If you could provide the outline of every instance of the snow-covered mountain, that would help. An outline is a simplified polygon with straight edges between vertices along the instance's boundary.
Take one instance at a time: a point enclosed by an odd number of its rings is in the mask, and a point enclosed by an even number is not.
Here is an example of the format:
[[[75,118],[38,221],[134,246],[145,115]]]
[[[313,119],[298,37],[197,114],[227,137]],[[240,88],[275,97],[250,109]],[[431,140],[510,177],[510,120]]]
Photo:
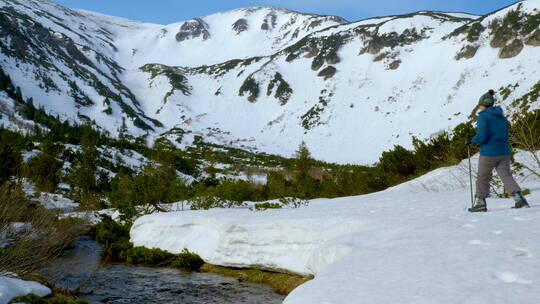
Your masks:
[[[482,17],[460,13],[420,12],[405,15],[374,18],[350,23],[339,17],[300,13],[273,7],[255,7],[236,10],[168,25],[149,24],[83,11],[70,10],[43,0],[0,0],[0,64],[27,97],[33,97],[35,103],[66,118],[91,121],[115,134],[127,132],[133,135],[167,136],[182,145],[190,145],[197,136],[226,145],[255,147],[262,151],[290,156],[303,139],[316,158],[335,162],[373,163],[383,151],[398,143],[410,148],[412,136],[427,138],[467,120],[479,96],[490,87],[500,90],[502,104],[512,111],[536,107],[539,88],[540,0],[527,0]]]

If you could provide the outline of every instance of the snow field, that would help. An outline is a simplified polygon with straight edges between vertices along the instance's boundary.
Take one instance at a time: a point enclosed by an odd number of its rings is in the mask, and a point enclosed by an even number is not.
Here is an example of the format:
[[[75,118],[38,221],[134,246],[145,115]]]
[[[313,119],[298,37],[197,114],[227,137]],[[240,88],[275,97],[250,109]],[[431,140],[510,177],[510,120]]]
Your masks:
[[[537,303],[540,296],[540,244],[536,241],[539,237],[540,211],[536,205],[540,200],[540,180],[522,172],[518,179],[522,186],[531,189],[533,195],[527,196],[534,208],[518,210],[510,209],[513,204],[511,199],[489,199],[487,214],[470,214],[466,210],[470,203],[468,184],[468,172],[461,165],[437,170],[415,180],[379,193],[347,198],[313,200],[308,207],[300,209],[282,209],[257,212],[241,209],[177,212],[150,215],[139,218],[132,227],[131,238],[135,245],[180,252],[184,247],[199,254],[207,262],[227,266],[278,269],[301,274],[314,274],[316,278],[293,291],[283,303],[445,303]],[[520,153],[515,158],[527,160],[528,154]]]

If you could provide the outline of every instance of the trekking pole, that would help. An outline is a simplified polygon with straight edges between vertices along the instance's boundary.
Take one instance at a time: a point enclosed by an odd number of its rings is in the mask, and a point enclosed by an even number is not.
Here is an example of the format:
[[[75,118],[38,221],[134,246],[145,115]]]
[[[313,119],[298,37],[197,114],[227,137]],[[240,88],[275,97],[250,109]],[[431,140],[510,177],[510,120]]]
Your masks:
[[[472,173],[471,156],[470,149],[470,145],[467,145],[468,157],[469,174],[470,188],[471,206],[473,209],[474,207],[474,197],[473,190]]]

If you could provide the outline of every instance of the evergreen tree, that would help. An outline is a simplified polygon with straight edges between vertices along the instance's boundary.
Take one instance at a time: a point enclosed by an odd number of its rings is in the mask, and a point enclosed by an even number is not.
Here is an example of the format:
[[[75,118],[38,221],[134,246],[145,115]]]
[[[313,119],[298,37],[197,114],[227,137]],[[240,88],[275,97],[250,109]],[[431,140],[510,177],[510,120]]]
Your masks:
[[[311,176],[311,171],[313,167],[314,160],[312,159],[310,151],[308,149],[306,144],[302,141],[296,153],[295,164],[295,176],[296,196],[305,199],[312,198],[315,194],[318,189],[319,185],[319,181]]]
[[[79,130],[83,135],[81,142],[81,149],[72,166],[72,170],[68,176],[69,183],[74,187],[71,193],[74,199],[80,202],[86,209],[95,209],[100,207],[101,202],[99,198],[98,188],[96,175],[98,166],[97,165],[98,152],[96,144],[96,139],[93,133],[84,128]]]
[[[50,141],[46,141],[41,144],[41,152],[37,155],[29,160],[28,165],[28,174],[30,179],[35,183],[38,190],[46,192],[54,192],[61,178],[61,170],[63,166],[63,163],[57,159],[60,152],[60,147],[54,144]]]
[[[36,109],[33,102],[33,98],[29,98],[26,103],[24,110],[24,114],[25,118],[30,120],[34,120],[35,116]]]
[[[15,89],[11,79],[9,75],[4,72],[0,66],[0,89],[1,91],[5,91],[9,97],[14,98],[15,96]]]
[[[2,184],[9,180],[11,176],[18,175],[20,171],[22,163],[22,158],[21,151],[24,147],[25,143],[25,139],[20,135],[6,129],[0,129],[0,184]]]
[[[304,141],[302,141],[297,150],[295,154],[296,157],[295,162],[295,170],[297,175],[307,175],[311,169],[313,165],[313,160],[311,156],[311,154],[307,147],[307,146]]]
[[[15,101],[17,101],[19,103],[24,103],[23,94],[22,96],[21,88],[19,87],[17,87],[15,93],[14,97]]]

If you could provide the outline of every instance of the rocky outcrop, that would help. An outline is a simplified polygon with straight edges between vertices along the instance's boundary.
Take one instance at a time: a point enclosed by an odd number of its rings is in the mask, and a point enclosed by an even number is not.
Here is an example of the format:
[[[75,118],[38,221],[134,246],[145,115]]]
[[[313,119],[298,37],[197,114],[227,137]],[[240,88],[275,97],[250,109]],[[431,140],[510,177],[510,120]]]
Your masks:
[[[516,56],[523,50],[524,46],[523,42],[518,39],[516,39],[512,41],[512,42],[501,49],[499,54],[499,58],[504,59],[511,58]]]
[[[181,26],[180,30],[181,31],[177,33],[176,38],[177,41],[183,41],[197,38],[202,37],[203,40],[207,40],[211,37],[209,31],[208,32],[209,25],[200,18],[197,18],[186,22]]]
[[[477,45],[468,45],[464,47],[456,54],[455,59],[459,61],[459,60],[464,59],[469,59],[473,58],[476,54],[479,48],[479,46]]]
[[[407,29],[400,34],[396,32],[386,33],[380,36],[377,32],[371,33],[367,33],[369,39],[367,39],[364,46],[360,51],[360,55],[367,53],[374,55],[378,54],[382,49],[388,47],[392,49],[398,46],[410,45],[421,40],[426,38],[425,33],[419,33],[414,29]]]
[[[337,70],[336,68],[332,66],[328,66],[319,72],[318,75],[320,77],[324,77],[325,81],[326,80],[333,77],[336,74]]]
[[[248,22],[246,19],[242,18],[238,20],[232,25],[233,30],[235,31],[237,35],[243,32],[248,30]]]
[[[275,28],[277,24],[277,15],[273,13],[268,13],[270,14],[267,14],[262,25],[261,24],[261,29],[266,31],[271,30]]]
[[[401,60],[395,60],[393,61],[388,65],[387,69],[390,70],[397,70],[401,64]]]
[[[534,46],[540,46],[540,29],[538,29],[530,36],[525,40],[525,44],[527,45]]]

